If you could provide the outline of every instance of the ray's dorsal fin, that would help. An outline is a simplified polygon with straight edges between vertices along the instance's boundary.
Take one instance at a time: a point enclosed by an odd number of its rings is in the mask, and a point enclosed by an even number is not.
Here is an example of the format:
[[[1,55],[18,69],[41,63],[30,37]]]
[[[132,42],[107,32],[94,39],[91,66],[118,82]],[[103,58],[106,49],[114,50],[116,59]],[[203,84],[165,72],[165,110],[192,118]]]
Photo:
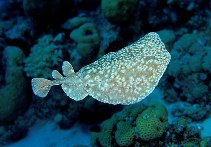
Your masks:
[[[53,70],[52,72],[52,76],[55,80],[59,80],[63,79],[63,77],[57,70]]]
[[[72,66],[68,61],[64,61],[62,67],[62,71],[64,75],[64,76],[69,77],[73,75],[74,74],[75,74],[74,70]]]
[[[61,86],[63,90],[67,95],[68,96],[73,99],[77,101],[80,100],[84,99],[88,94],[82,80],[80,78],[74,71],[73,67],[72,66],[68,61],[64,61],[62,66],[62,70],[65,77],[66,76],[64,81]]]

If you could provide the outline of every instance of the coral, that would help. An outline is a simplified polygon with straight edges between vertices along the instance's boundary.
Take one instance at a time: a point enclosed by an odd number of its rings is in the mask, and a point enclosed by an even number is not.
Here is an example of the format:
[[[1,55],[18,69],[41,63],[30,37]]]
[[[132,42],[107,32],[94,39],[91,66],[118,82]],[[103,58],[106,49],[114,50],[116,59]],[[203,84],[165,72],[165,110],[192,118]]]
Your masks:
[[[111,136],[112,130],[113,130],[115,126],[118,121],[117,117],[118,116],[114,115],[109,119],[104,121],[101,125],[101,132],[95,133],[97,132],[92,132],[91,135],[91,140],[92,146],[93,146],[99,142],[101,146],[105,147],[112,146],[112,134]]]
[[[4,77],[4,83],[1,85],[0,90],[0,123],[5,122],[9,120],[11,120],[18,116],[19,113],[24,110],[25,106],[29,103],[27,103],[29,99],[25,98],[27,97],[26,88],[27,90],[26,81],[26,80],[23,74],[23,66],[22,66],[24,58],[25,58],[23,53],[21,49],[17,47],[13,46],[8,46],[4,49],[3,53],[3,57],[5,65],[6,66],[2,68],[5,69],[3,79]]]
[[[156,104],[149,107],[140,114],[136,120],[136,126],[138,134],[138,135],[142,140],[146,141],[157,138],[161,137],[166,129],[167,121],[167,110],[163,106],[158,104],[157,106]]]
[[[206,38],[207,34],[201,33],[193,33],[191,34],[186,34],[179,38],[174,44],[171,53],[173,56],[171,64],[169,65],[169,69],[168,71],[169,75],[173,76],[177,76],[180,74],[188,75],[189,74],[195,72],[199,72],[203,70],[205,71],[209,71],[210,73],[210,69],[208,65],[208,68],[203,68],[202,64],[210,65],[209,64],[210,60],[207,60],[207,55],[211,54],[210,53],[210,47],[202,44],[200,42],[201,39]],[[173,69],[178,66],[177,70]]]
[[[52,35],[46,35],[40,38],[39,37],[37,44],[36,44],[31,48],[31,52],[29,56],[25,59],[25,64],[24,71],[25,71],[27,76],[30,77],[38,77],[42,76],[47,78],[50,74],[51,76],[51,70],[52,68],[57,66],[62,60],[62,56],[63,57],[61,48],[54,44]]]
[[[14,22],[10,20],[11,21],[0,21],[0,36],[1,36],[5,35],[5,31],[6,32],[12,27]],[[3,38],[4,37],[0,38],[3,39]]]
[[[103,132],[99,133],[99,141],[102,146],[103,147],[112,147],[113,145],[112,141],[112,137],[110,133],[111,132],[104,132],[102,133]]]
[[[205,70],[209,72],[210,74],[211,72],[211,57],[210,59],[211,55],[211,47],[209,46],[205,48],[206,52],[206,53],[203,58],[202,61],[202,66],[203,70]]]
[[[161,39],[164,43],[168,51],[169,50],[170,51],[172,47],[176,37],[174,31],[170,30],[162,30],[157,32],[159,35]]]
[[[118,117],[115,115],[113,115],[110,119],[106,120],[101,124],[101,128],[103,132],[110,132],[110,134],[118,121]]]
[[[92,22],[92,19],[88,17],[84,16],[77,16],[79,17],[75,17],[67,20],[62,26],[62,28],[66,29],[67,30],[71,30],[80,26],[86,23],[88,23]]]
[[[139,105],[141,106],[134,107],[131,109],[128,115],[130,118],[135,118],[146,109],[146,106],[143,105]]]
[[[199,145],[201,146],[199,147],[207,147],[211,146],[211,137],[209,136],[210,137],[206,137],[201,140]]]
[[[198,104],[192,104],[194,105],[187,103],[186,103],[182,102],[184,103],[179,103],[175,104],[172,108],[172,112],[171,112],[174,116],[179,117],[184,117],[188,118],[193,121],[198,121],[202,120],[207,117],[211,108],[211,107],[207,105],[207,106],[204,107]]]
[[[27,38],[32,37],[34,33],[34,29],[33,24],[31,20],[23,17],[18,17],[14,19],[12,23],[12,21],[10,21],[10,25],[8,25],[9,29],[6,31],[5,30],[5,35],[8,39],[13,40],[20,40],[25,41],[27,40],[28,42]]]
[[[138,115],[146,109],[146,106],[142,105],[136,105],[138,106],[133,105],[131,106],[126,107],[121,111],[121,115],[119,116],[119,120],[124,120],[133,119],[137,118]]]
[[[179,146],[177,145],[186,146],[193,146],[193,144],[199,146],[200,141],[202,140],[200,136],[200,130],[196,127],[192,126],[188,126],[188,120],[184,118],[179,118],[181,119],[178,119],[171,124],[168,125],[167,130],[167,134],[169,135],[166,135],[165,140],[167,146],[171,145],[172,146]]]
[[[116,1],[110,0],[102,0],[101,5],[102,10],[107,19],[112,22],[116,23],[120,23],[127,22],[127,21],[132,19],[135,14],[137,7],[139,1],[137,0],[130,1],[128,0],[114,0]]]
[[[86,17],[75,17],[77,18],[73,18],[69,24],[69,28],[75,28],[70,34],[70,38],[76,42],[77,42],[77,46],[76,48],[79,53],[82,57],[87,57],[91,55],[91,53],[95,52],[99,50],[96,49],[99,47],[100,39],[99,35],[98,30],[97,30],[95,25],[90,18]],[[66,27],[68,27],[67,25]]]
[[[93,146],[97,145],[98,146],[104,146],[108,145],[117,146],[132,146],[139,142],[144,141],[148,141],[162,136],[164,131],[166,131],[167,117],[167,113],[166,109],[162,104],[158,103],[152,103],[147,106],[141,105],[134,105],[125,107],[120,113],[116,114],[113,115],[110,119],[106,120],[102,123],[101,122],[100,128],[96,130],[98,131],[93,131],[91,134],[91,145]],[[146,121],[145,120],[143,124],[141,124],[141,119],[142,115],[146,116],[146,114],[150,115],[149,118],[151,117],[151,124]],[[144,135],[140,133],[146,133],[146,132],[151,129],[153,131],[147,134],[148,135],[147,139],[139,136]],[[156,129],[158,128],[159,130]]]
[[[164,97],[166,101],[171,102],[179,101],[181,100],[189,103],[192,105],[199,104],[198,108],[201,109],[201,117],[199,117],[199,111],[194,115],[187,113],[183,113],[183,116],[189,117],[193,120],[197,120],[204,119],[210,111],[209,106],[211,101],[209,99],[209,91],[211,90],[209,77],[211,69],[210,58],[211,51],[210,46],[211,42],[209,37],[210,35],[209,29],[201,32],[194,31],[193,33],[185,34],[179,38],[173,45],[173,47],[171,51],[172,59],[167,69],[166,82],[163,83],[163,87],[165,92]]]
[[[135,131],[133,127],[130,123],[131,122],[127,122],[121,121],[117,123],[116,129],[117,129],[115,133],[115,139],[118,145],[121,146],[129,146],[133,144],[135,136]]]
[[[116,26],[112,24],[108,22],[108,21],[105,17],[99,16],[98,16],[100,20],[101,21],[96,22],[97,26],[99,26],[101,27],[98,27],[99,33],[100,31],[100,39],[101,37],[100,47],[98,55],[98,59],[99,58],[105,54],[107,53],[104,51],[108,50],[110,45],[112,46],[113,48],[115,46],[111,45],[111,44],[115,42],[116,41],[122,37],[119,36],[119,32],[120,28],[118,27],[114,27]],[[115,45],[116,48],[120,48],[118,47],[116,47]],[[122,44],[121,44],[121,45],[125,46]],[[104,25],[101,25],[102,24]]]

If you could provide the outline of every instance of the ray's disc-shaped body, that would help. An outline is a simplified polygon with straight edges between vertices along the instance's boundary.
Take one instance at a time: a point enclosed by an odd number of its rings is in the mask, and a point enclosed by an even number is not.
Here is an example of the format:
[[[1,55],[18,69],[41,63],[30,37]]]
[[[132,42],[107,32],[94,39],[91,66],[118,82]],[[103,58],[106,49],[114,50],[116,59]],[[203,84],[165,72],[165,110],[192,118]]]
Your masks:
[[[130,104],[138,102],[143,99],[151,93],[157,85],[165,70],[170,61],[171,56],[160,39],[157,33],[149,33],[134,43],[116,52],[112,52],[105,55],[101,58],[93,63],[84,67],[77,73],[84,83],[87,91],[89,95],[98,100],[106,103],[115,104]]]
[[[105,55],[98,60],[82,68],[76,73],[74,72],[73,68],[69,62],[64,61],[62,66],[64,77],[57,71],[52,71],[52,76],[55,80],[52,81],[41,78],[36,78],[32,79],[32,88],[35,94],[41,97],[45,97],[49,91],[51,86],[56,85],[62,85],[62,88],[67,95],[71,98],[75,100],[81,100],[88,95],[90,95],[94,98],[102,102],[112,104],[126,104],[124,105],[132,104],[138,102],[143,99],[151,93],[157,85],[165,70],[170,61],[171,57],[169,53],[166,49],[159,36],[157,33],[151,32],[153,33],[149,33],[134,43],[116,52],[111,52]]]

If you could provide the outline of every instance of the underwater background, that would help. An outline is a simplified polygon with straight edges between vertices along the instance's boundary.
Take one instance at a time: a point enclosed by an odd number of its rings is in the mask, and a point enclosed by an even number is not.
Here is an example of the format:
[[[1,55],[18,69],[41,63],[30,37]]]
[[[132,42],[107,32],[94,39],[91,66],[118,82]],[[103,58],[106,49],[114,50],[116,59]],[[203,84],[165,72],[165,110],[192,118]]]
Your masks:
[[[0,147],[96,147],[141,147],[162,146],[183,147],[211,147],[211,19],[211,2],[207,0],[92,0],[0,0],[0,119]],[[76,71],[98,59],[109,52],[114,52],[132,43],[149,32],[157,32],[171,55],[171,60],[164,74],[155,90],[147,97],[138,103],[131,105],[114,105],[100,102],[89,96],[80,101],[75,101],[66,96],[60,86],[53,86],[46,98],[40,98],[33,94],[31,84],[31,78],[40,77],[51,79],[51,73],[54,69],[61,71],[62,61],[69,61]]]

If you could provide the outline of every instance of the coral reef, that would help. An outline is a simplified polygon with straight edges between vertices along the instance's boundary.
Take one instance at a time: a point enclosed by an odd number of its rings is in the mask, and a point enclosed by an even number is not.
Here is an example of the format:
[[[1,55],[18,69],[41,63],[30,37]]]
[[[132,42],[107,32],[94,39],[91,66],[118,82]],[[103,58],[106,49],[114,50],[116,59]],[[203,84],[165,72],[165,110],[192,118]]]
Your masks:
[[[91,131],[91,145],[96,146],[132,146],[136,147],[145,146],[162,146],[207,147],[211,146],[210,128],[211,114],[211,31],[211,3],[207,0],[124,0],[20,0],[0,0],[0,127],[0,146],[25,146],[21,143],[41,146],[63,146],[88,147],[90,135],[89,126]],[[62,61],[69,61],[73,66],[76,72],[107,54],[111,52],[117,52],[122,48],[131,44],[145,34],[152,31],[158,33],[167,50],[171,53],[172,58],[168,68],[159,81],[158,88],[152,95],[156,95],[159,90],[159,97],[150,96],[140,103],[150,102],[155,99],[164,103],[166,108],[158,103],[147,105],[140,104],[127,106],[120,112],[122,105],[111,105],[102,103],[89,96],[82,100],[76,102],[65,95],[59,87],[54,86],[45,99],[40,99],[31,92],[31,78],[38,77],[49,78],[53,69],[61,71],[60,65]],[[113,92],[116,86],[103,93],[102,97],[113,94],[117,94],[117,100],[123,99],[121,95]],[[58,133],[41,132],[39,123],[48,128],[52,124],[52,130]],[[106,78],[102,78],[100,82],[101,86]],[[135,84],[140,79],[134,77]],[[130,75],[132,70],[125,72]],[[94,74],[92,78],[98,78]],[[128,64],[135,63],[134,60]],[[139,50],[135,55],[140,54]],[[75,130],[71,134],[67,133]],[[166,110],[168,110],[168,119]],[[57,137],[59,132],[61,136]],[[83,144],[81,139],[83,136]]]
[[[185,2],[181,0],[175,1],[176,0],[160,1],[155,0],[151,1],[146,1],[141,2],[141,6],[140,9],[142,9],[141,18],[145,20],[145,24],[152,28],[158,27],[159,29],[164,24],[169,24],[175,28],[177,28],[181,27],[185,25],[186,26],[190,29],[201,27],[202,25],[206,24],[207,19],[206,18],[206,14],[207,16],[210,14],[206,13],[207,9],[209,11],[207,6],[211,4],[207,1],[199,1],[195,0],[190,2],[191,1],[185,1]],[[195,15],[195,13],[199,13],[202,15]],[[200,11],[203,9],[205,11]],[[165,26],[166,29],[166,25]]]
[[[33,29],[33,24],[30,19],[29,19],[22,17],[18,17],[14,20],[9,22],[11,24],[7,26],[9,28],[7,28],[8,30],[4,32],[5,36],[9,39],[11,40],[15,40],[18,41],[16,40],[26,41],[28,37],[32,37],[34,33],[32,27]]]
[[[211,106],[209,105],[205,105],[205,107],[204,107],[199,104],[182,103],[178,103],[174,105],[171,111],[173,112],[171,112],[174,116],[179,117],[184,117],[191,120],[192,121],[199,121],[204,119],[209,116],[209,114],[211,110]]]
[[[141,140],[148,141],[153,139],[158,138],[162,136],[166,129],[167,122],[168,120],[167,115],[167,111],[162,105],[158,104],[153,104],[155,105],[152,105],[145,110],[138,116],[136,120],[136,124],[138,136],[139,136]]]
[[[133,144],[135,136],[135,131],[131,123],[130,122],[120,121],[116,124],[116,129],[117,129],[115,133],[115,139],[118,145],[121,146],[129,146]]]
[[[174,43],[171,52],[172,60],[167,70],[166,82],[164,86],[163,84],[164,90],[167,89],[165,93],[165,100],[169,102],[184,101],[191,104],[187,104],[181,105],[178,108],[176,105],[173,114],[179,116],[184,115],[182,116],[188,117],[192,120],[200,120],[206,118],[211,111],[210,106],[210,96],[209,92],[211,87],[210,79],[210,74],[211,70],[210,65],[211,65],[210,58],[211,51],[210,46],[211,44],[209,28],[201,33],[197,32],[189,34],[186,34],[182,36]],[[187,109],[185,111],[181,111],[185,109],[183,108]]]
[[[62,29],[64,29],[67,33],[71,40],[71,42],[67,42],[71,44],[70,47],[71,47],[68,51],[70,55],[71,63],[77,72],[82,66],[86,65],[94,60],[99,52],[100,42],[101,41],[100,34],[96,25],[92,18],[89,17],[83,14],[81,14],[76,17],[71,18],[61,25]]]
[[[168,122],[167,111],[165,107],[161,103],[154,102],[147,106],[143,105],[137,105],[129,106],[125,107],[122,111],[118,113],[113,115],[110,119],[106,120],[102,123],[101,123],[100,127],[93,127],[91,135],[91,145],[94,146],[104,146],[102,147],[113,146],[164,146],[197,146],[201,145],[202,147],[206,147],[207,144],[210,144],[210,137],[204,138],[200,138],[200,130],[196,127],[188,126],[188,120],[184,118],[179,119],[170,124],[166,123]]]
[[[27,93],[25,92],[27,88],[26,83],[26,79],[23,74],[23,64],[22,66],[25,57],[21,49],[17,47],[12,46],[8,46],[4,49],[3,54],[3,61],[6,66],[5,67],[3,75],[1,75],[3,79],[0,80],[3,82],[0,88],[0,96],[1,94],[0,101],[0,124],[11,120],[17,117],[20,112],[24,110],[24,108],[29,100],[29,98],[27,98]],[[19,80],[18,82],[16,81]]]
[[[141,141],[147,141],[155,139],[162,137],[162,136],[166,130],[167,120],[167,113],[166,108],[161,104],[157,103],[153,103],[148,106],[138,105],[136,105],[127,107],[122,111],[118,114],[114,114],[111,118],[103,122],[100,126],[100,131],[92,132],[91,137],[91,142],[93,147],[94,145],[101,146],[108,146],[112,145],[113,146],[117,145],[122,146],[132,146],[140,142]]]
[[[161,39],[164,43],[168,51],[171,51],[173,44],[175,40],[176,36],[174,32],[175,31],[169,30],[162,30],[157,32],[159,35]]]
[[[62,48],[54,43],[53,36],[51,35],[44,35],[44,36],[38,39],[37,44],[36,44],[31,48],[31,52],[29,56],[25,59],[25,64],[24,71],[25,71],[27,76],[30,77],[49,77],[50,74],[51,76],[51,69],[57,66],[61,63],[63,57]]]

